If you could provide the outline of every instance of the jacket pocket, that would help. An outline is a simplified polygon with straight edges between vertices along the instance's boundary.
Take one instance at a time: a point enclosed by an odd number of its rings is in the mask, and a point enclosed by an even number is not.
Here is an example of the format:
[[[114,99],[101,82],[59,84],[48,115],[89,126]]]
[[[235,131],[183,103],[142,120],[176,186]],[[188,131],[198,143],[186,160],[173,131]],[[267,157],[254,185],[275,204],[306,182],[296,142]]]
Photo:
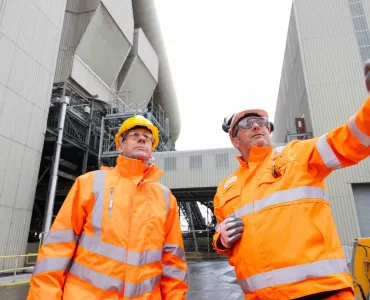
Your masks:
[[[223,215],[227,216],[233,213],[240,203],[240,199],[242,188],[239,186],[233,185],[235,186],[231,186],[219,196],[219,206],[223,211]]]

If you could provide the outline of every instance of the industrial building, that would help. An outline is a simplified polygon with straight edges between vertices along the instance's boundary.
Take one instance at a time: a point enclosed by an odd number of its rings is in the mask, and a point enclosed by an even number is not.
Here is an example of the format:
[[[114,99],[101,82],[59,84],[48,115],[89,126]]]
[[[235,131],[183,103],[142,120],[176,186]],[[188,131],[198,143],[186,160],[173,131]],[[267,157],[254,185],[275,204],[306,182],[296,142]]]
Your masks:
[[[306,139],[312,137],[318,137],[343,124],[362,106],[367,96],[364,80],[364,62],[370,58],[370,35],[369,31],[370,17],[370,2],[359,0],[295,0],[293,2],[287,38],[286,47],[275,116],[275,131],[273,135],[273,142],[286,143],[294,139]],[[335,222],[343,245],[350,246],[355,238],[370,236],[370,159],[366,159],[357,166],[334,171],[326,181]]]
[[[146,114],[159,129],[161,142],[156,151],[173,151],[181,128],[180,114],[158,19],[153,0],[76,0],[44,1],[18,0],[14,1],[0,1],[0,122],[0,217],[2,229],[0,236],[0,256],[22,254],[38,250],[26,247],[39,240],[40,233],[44,230],[47,213],[47,203],[51,201],[49,223],[58,211],[76,177],[88,171],[97,169],[102,165],[113,165],[117,154],[113,141],[114,135],[123,120],[135,114]]]
[[[160,181],[170,188],[178,201],[181,215],[186,224],[184,231],[185,246],[188,251],[212,251],[209,243],[214,232],[213,199],[218,183],[238,167],[235,148],[182,151],[176,151],[175,144],[181,129],[181,119],[168,61],[153,0],[61,0],[56,4],[49,1],[18,0],[14,1],[0,1],[0,150],[0,217],[2,228],[0,235],[0,255],[11,255],[37,251],[39,236],[45,227],[48,203],[53,202],[49,217],[55,216],[76,177],[104,165],[114,165],[116,154],[113,141],[114,134],[124,119],[134,114],[145,113],[160,129],[161,142],[154,156],[156,164],[166,172]],[[304,139],[321,135],[346,121],[362,104],[367,95],[364,88],[363,63],[370,55],[370,36],[369,32],[370,2],[355,0],[296,0],[293,2],[275,119],[274,146],[280,146],[294,139]],[[355,237],[370,236],[370,161],[366,160],[356,167],[334,172],[327,181],[334,216],[343,246],[350,246]]]

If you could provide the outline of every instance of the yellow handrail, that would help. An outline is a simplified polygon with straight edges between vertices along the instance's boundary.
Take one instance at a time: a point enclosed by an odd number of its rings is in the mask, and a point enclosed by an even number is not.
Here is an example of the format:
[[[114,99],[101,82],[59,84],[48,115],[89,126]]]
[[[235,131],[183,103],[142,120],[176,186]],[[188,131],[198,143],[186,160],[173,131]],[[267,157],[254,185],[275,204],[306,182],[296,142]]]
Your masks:
[[[18,267],[20,258],[24,258],[26,259],[25,264],[28,265],[33,265],[36,263],[34,262],[30,262],[29,259],[31,257],[37,257],[38,254],[32,254],[34,253],[30,254],[10,255],[4,256],[0,256],[0,259],[15,259],[15,267],[10,269],[0,270],[0,274],[7,273],[13,273],[13,278],[12,282],[8,283],[0,283],[0,287],[4,286],[8,286],[10,285],[27,283],[30,281],[29,280],[18,282],[16,282],[17,271],[21,271],[31,269],[33,268],[33,266],[25,267]]]

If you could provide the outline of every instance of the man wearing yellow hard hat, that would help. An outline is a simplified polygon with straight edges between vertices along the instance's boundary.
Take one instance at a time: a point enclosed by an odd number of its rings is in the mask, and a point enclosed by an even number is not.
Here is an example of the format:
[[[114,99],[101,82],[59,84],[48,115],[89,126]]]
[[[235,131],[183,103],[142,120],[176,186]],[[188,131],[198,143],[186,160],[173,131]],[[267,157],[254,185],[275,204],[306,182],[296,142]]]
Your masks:
[[[88,173],[77,178],[40,249],[33,276],[30,283],[30,291],[27,299],[180,299],[184,299],[187,291],[187,270],[176,199],[167,188],[157,182],[164,172],[154,165],[148,165],[152,152],[159,143],[158,129],[147,119],[139,114],[124,121],[115,137],[116,147],[119,153],[115,167]]]

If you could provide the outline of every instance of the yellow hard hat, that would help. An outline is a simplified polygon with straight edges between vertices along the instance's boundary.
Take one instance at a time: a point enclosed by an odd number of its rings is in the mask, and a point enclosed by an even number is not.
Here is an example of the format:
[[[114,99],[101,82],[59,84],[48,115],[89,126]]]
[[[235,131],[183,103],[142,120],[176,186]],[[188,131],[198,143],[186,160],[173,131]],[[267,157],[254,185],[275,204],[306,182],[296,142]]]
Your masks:
[[[116,148],[120,147],[119,146],[119,139],[124,133],[137,126],[141,126],[145,127],[149,130],[150,130],[153,136],[153,141],[152,150],[154,150],[157,146],[159,142],[159,135],[158,128],[151,123],[148,119],[141,115],[138,115],[131,117],[124,121],[121,126],[119,130],[115,136],[115,140]]]

